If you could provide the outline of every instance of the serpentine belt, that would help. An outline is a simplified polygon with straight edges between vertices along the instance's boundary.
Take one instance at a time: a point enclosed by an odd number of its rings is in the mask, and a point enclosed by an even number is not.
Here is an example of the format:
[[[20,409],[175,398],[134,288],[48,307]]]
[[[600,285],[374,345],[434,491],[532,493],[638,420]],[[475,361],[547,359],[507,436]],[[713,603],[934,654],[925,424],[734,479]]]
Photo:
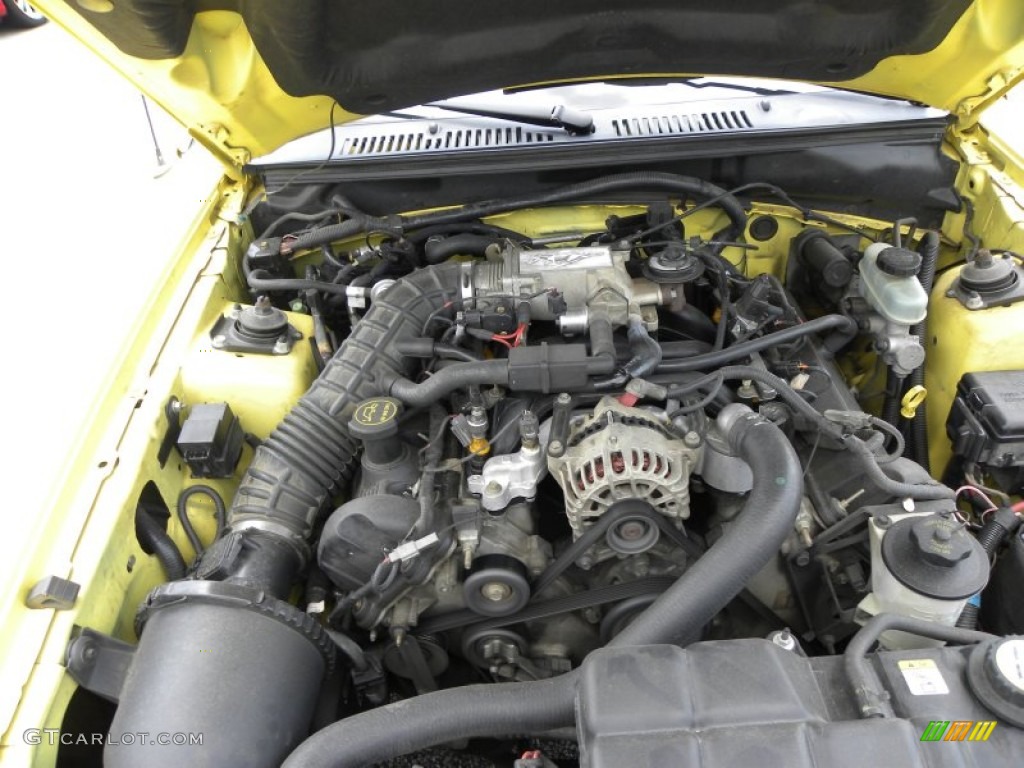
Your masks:
[[[480,622],[480,614],[467,610],[452,612],[429,618],[420,623],[415,632],[420,635],[443,632],[469,625],[472,631],[490,629],[544,618],[640,596],[661,593],[677,580],[670,577],[654,577],[596,588],[573,594],[531,603],[521,610],[508,616],[489,618]]]

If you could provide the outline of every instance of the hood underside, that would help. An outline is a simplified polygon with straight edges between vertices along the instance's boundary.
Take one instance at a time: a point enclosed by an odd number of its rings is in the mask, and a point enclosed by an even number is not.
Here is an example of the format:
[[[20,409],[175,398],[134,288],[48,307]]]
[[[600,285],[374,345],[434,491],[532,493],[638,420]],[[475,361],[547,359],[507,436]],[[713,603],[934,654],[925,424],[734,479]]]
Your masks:
[[[229,162],[236,164],[266,153],[291,139],[326,127],[333,103],[337,121],[485,90],[599,78],[634,78],[707,74],[752,76],[816,82],[913,100],[965,115],[1015,81],[1024,63],[1024,5],[1018,0],[724,0],[636,0],[627,4],[605,0],[522,0],[516,4],[453,0],[437,3],[246,0],[43,0],[39,6],[126,74]]]

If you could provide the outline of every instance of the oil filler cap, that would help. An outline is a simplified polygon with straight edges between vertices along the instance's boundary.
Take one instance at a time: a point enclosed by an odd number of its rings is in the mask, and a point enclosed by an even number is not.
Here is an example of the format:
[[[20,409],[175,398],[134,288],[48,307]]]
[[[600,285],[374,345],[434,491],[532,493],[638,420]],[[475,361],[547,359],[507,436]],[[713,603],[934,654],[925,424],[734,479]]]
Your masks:
[[[398,421],[403,409],[399,400],[388,397],[377,397],[358,402],[349,422],[349,432],[351,436],[361,441],[364,446],[363,463],[386,470],[405,455],[405,449],[398,435]]]
[[[969,687],[985,707],[1007,722],[1019,727],[1024,727],[1024,636],[1008,636],[990,640],[978,645],[971,653],[968,662],[967,676]]]
[[[361,440],[373,440],[392,436],[396,434],[398,429],[398,419],[402,410],[402,405],[397,399],[388,397],[378,397],[361,401],[356,406],[349,423],[349,431],[355,437]]]

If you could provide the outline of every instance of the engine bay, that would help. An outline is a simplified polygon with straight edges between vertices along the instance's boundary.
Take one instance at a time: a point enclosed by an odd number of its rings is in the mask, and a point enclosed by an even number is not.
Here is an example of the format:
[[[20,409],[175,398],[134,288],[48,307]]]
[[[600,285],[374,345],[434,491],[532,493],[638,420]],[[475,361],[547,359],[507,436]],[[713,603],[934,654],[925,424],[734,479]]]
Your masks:
[[[907,218],[893,221],[806,208],[773,184],[755,183],[731,190],[676,173],[612,174],[538,193],[415,212],[366,213],[334,189],[292,211],[259,202],[224,248],[226,269],[202,310],[156,433],[158,467],[131,514],[143,560],[113,627],[80,627],[68,649],[68,671],[80,687],[116,704],[111,732],[218,730],[188,763],[219,766],[330,765],[733,765],[759,745],[776,756],[762,763],[859,765],[855,745],[877,738],[879,755],[901,755],[899,764],[1016,763],[1024,751],[1024,640],[1019,581],[1024,572],[1024,424],[1022,352],[1012,350],[998,370],[974,365],[980,338],[1024,320],[1021,256],[963,241]],[[922,755],[921,722],[944,720],[1000,721],[988,741],[955,746],[1000,751]],[[105,747],[104,766],[181,765],[181,755],[124,743]],[[918,698],[918,663],[947,696]],[[663,684],[692,690],[692,701],[659,704]],[[781,721],[793,727],[757,741],[748,734]],[[161,488],[177,488],[177,504],[166,504]],[[748,680],[748,710],[736,695]]]

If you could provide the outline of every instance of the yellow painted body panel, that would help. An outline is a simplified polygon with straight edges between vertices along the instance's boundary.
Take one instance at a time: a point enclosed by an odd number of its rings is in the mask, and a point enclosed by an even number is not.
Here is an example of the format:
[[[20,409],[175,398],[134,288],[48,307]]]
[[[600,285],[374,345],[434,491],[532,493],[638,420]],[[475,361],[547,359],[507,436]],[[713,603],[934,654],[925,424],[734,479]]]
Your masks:
[[[309,315],[287,313],[289,323],[303,333],[303,338],[296,342],[289,355],[278,356],[224,352],[212,348],[208,327],[200,330],[182,365],[181,378],[181,397],[186,404],[208,402],[228,402],[246,431],[262,439],[267,437],[291,407],[309,387],[317,373],[309,340],[313,332],[313,321]],[[217,309],[219,314],[226,314],[234,307],[234,302],[225,302]]]
[[[247,190],[223,177],[201,208],[177,255],[157,282],[144,314],[128,325],[134,330],[123,350],[121,367],[113,372],[73,448],[74,452],[43,516],[18,537],[17,551],[0,538],[0,577],[5,585],[0,604],[0,726],[4,731],[0,746],[0,765],[52,765],[57,746],[25,744],[23,734],[29,728],[58,728],[75,685],[64,673],[64,653],[75,626],[86,626],[127,639],[134,639],[133,616],[140,599],[164,577],[154,558],[143,553],[134,535],[134,510],[143,486],[152,480],[170,508],[188,479],[174,460],[161,470],[155,456],[164,432],[163,406],[170,394],[180,395],[180,367],[200,328],[208,327],[219,308],[239,291],[234,267],[235,247],[228,233],[244,231],[228,222],[238,221]],[[28,610],[23,601],[32,584],[51,574],[72,580],[82,587],[73,610]],[[177,521],[172,517],[167,529],[189,559],[193,555]],[[195,517],[202,536],[211,534],[197,500]],[[228,482],[221,487],[229,498],[235,484]]]
[[[1009,369],[1024,369],[1024,303],[985,310],[968,310],[956,299],[944,295],[961,269],[957,267],[944,272],[936,281],[930,304],[928,354],[925,383],[928,393],[926,404],[929,427],[930,456],[933,473],[939,476],[951,457],[951,446],[944,427],[959,381],[964,373]]]

